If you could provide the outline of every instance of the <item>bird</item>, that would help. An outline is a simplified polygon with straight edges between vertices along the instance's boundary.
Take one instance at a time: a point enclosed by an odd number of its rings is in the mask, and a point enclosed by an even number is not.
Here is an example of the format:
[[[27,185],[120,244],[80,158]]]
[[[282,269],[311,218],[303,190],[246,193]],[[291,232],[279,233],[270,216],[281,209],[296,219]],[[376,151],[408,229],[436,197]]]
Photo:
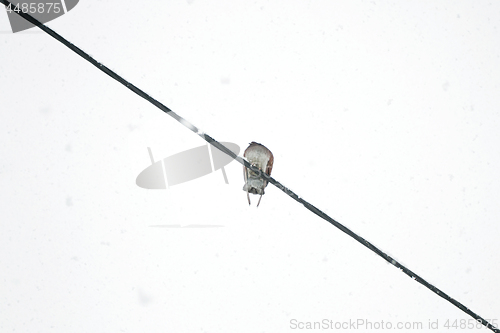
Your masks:
[[[262,144],[254,142],[251,142],[247,149],[244,152],[244,156],[250,164],[256,167],[270,176],[273,166],[274,158],[272,152]],[[261,178],[259,173],[252,170],[244,166],[243,166],[245,184],[243,188],[243,191],[247,192],[247,197],[249,205],[251,205],[249,193],[260,195],[257,207],[259,206],[264,190],[268,183],[266,180]]]

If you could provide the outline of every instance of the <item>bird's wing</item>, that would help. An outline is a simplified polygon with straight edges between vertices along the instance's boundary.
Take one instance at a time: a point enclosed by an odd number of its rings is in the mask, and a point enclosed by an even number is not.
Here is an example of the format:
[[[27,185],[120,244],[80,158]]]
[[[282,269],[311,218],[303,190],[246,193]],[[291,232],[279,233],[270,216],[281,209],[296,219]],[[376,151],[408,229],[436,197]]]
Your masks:
[[[244,166],[243,165],[244,177],[245,184],[247,183],[248,175],[248,173],[247,175],[248,171],[246,167]],[[245,150],[245,151],[243,155],[246,158],[247,151],[249,147]]]
[[[266,172],[270,177],[271,173],[273,167],[274,159],[273,155],[269,150],[270,156],[266,170]]]
[[[248,172],[246,167],[244,166],[243,165],[244,177],[245,184],[247,183],[247,179],[248,177],[247,172]]]

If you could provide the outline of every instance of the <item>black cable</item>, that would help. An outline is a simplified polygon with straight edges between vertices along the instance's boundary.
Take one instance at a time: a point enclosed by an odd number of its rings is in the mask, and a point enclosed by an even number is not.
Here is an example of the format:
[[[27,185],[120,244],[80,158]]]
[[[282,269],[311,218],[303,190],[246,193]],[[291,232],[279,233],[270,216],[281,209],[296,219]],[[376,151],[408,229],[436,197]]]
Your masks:
[[[366,240],[352,231],[297,195],[272,177],[262,172],[247,161],[238,156],[226,147],[208,135],[202,132],[196,127],[164,105],[105,66],[94,59],[88,54],[28,14],[20,11],[19,15],[62,43],[86,60],[91,63],[99,69],[160,109],[200,136],[205,140],[246,167],[251,169],[257,173],[263,178],[277,187],[306,208],[323,219],[327,221],[399,269],[410,277],[423,285],[436,294],[454,305],[494,332],[500,333],[500,330],[465,306],[425,280],[418,275],[407,268]],[[0,0],[6,7],[11,3],[7,0]]]

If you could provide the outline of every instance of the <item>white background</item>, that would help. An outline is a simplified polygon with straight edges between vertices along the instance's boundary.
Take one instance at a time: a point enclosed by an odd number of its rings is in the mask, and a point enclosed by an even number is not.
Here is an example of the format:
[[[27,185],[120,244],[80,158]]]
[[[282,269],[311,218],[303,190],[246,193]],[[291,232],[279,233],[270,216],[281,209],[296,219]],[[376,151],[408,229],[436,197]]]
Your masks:
[[[264,144],[275,154],[274,177],[325,212],[485,318],[500,320],[500,225],[500,3],[485,1],[262,1],[143,1],[83,1],[68,13],[47,25],[220,141],[231,141],[244,149],[253,140]],[[269,186],[259,208],[248,206],[243,187],[242,166],[234,162],[226,167],[230,185],[226,185],[220,172],[165,190],[145,190],[135,185],[136,176],[150,164],[147,146],[158,159],[205,144],[203,140],[36,28],[17,34],[10,33],[7,14],[0,14],[0,225],[0,332],[294,332],[290,320],[347,322],[363,319],[375,322],[422,322],[426,332],[429,321],[439,321],[440,332],[465,331],[444,328],[445,321],[466,320],[471,317],[403,274],[344,233],[314,215],[273,186]]]

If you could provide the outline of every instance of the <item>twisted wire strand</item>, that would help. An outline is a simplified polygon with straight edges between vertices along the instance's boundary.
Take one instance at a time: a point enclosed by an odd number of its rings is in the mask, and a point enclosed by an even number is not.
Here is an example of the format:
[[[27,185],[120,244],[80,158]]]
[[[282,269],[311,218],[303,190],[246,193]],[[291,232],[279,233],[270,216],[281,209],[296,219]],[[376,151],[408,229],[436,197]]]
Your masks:
[[[500,333],[499,329],[461,303],[451,297],[388,255],[365,239],[358,235],[311,204],[297,195],[290,189],[286,187],[272,177],[261,171],[246,160],[238,156],[229,149],[207,134],[201,131],[195,126],[188,121],[177,114],[169,108],[120,76],[101,63],[92,58],[91,56],[27,13],[21,11],[16,13],[48,34],[63,44],[112,78],[119,82],[138,95],[151,103],[164,112],[172,117],[199,136],[212,145],[239,162],[239,163],[252,170],[284,192],[293,199],[303,205],[307,209],[339,229],[375,253],[413,279],[469,315],[477,321],[494,332]],[[12,3],[7,0],[0,0],[6,7]]]

